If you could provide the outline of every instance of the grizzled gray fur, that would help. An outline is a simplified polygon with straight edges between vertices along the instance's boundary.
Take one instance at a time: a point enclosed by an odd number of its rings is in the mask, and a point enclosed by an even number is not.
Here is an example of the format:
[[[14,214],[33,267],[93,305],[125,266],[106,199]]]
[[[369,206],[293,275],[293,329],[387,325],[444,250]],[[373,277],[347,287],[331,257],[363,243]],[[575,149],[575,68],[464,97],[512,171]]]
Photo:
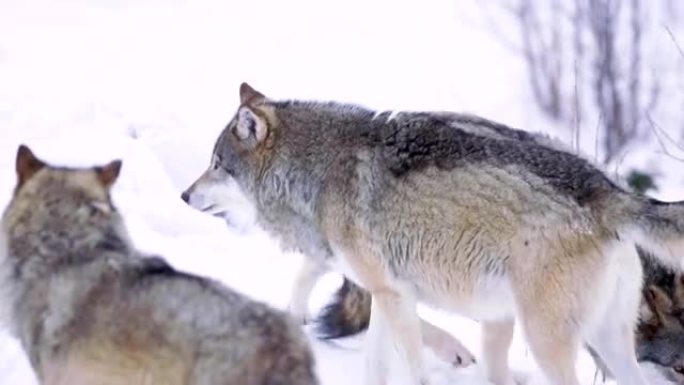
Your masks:
[[[102,167],[71,169],[51,166],[35,157],[27,147],[21,145],[17,157],[17,189],[2,218],[3,247],[0,256],[0,279],[8,327],[21,343],[41,384],[69,384],[288,385],[317,385],[313,357],[305,336],[284,313],[251,300],[213,280],[177,271],[161,258],[142,255],[131,244],[121,216],[112,203],[109,191],[119,173],[121,162],[116,161]]]
[[[281,242],[284,249],[297,250],[338,271],[372,294],[364,385],[386,385],[391,348],[395,347],[414,385],[430,383],[421,355],[425,332],[415,308],[420,303],[478,319],[483,327],[482,362],[488,379],[498,385],[514,383],[506,361],[515,322],[519,322],[542,373],[554,384],[578,385],[575,369],[576,354],[585,342],[593,348],[621,384],[646,384],[636,359],[633,334],[623,332],[635,328],[641,296],[642,267],[634,246],[637,242],[670,267],[680,267],[684,240],[684,204],[659,202],[622,189],[589,161],[540,136],[519,131],[483,119],[446,112],[377,113],[363,107],[331,102],[273,101],[244,83],[240,91],[240,107],[216,141],[210,167],[182,196],[189,204],[207,213],[256,222]]]

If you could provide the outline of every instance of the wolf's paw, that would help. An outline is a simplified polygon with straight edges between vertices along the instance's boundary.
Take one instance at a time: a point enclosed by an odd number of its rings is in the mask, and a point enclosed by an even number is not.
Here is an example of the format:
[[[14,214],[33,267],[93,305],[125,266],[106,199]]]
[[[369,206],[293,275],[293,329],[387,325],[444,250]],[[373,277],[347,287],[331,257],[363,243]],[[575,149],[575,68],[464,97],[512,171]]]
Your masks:
[[[437,357],[457,368],[466,367],[477,362],[474,356],[459,340],[452,338],[430,347]]]
[[[528,385],[530,382],[530,374],[526,372],[516,371],[518,370],[513,370],[511,373],[511,379],[510,384],[513,385]]]
[[[493,373],[491,377],[488,378],[489,383],[496,385],[530,385],[530,377],[529,373],[522,372],[511,370],[504,373]]]

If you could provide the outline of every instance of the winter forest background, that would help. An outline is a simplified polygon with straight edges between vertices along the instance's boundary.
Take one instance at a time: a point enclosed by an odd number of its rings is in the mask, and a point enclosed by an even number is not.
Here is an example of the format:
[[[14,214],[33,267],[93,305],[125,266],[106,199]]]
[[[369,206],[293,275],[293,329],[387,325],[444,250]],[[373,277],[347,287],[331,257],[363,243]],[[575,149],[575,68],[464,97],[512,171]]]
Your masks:
[[[166,256],[176,267],[215,278],[255,298],[284,309],[301,256],[281,253],[273,242],[257,229],[229,229],[221,220],[193,211],[178,196],[207,166],[213,142],[238,105],[238,85],[245,80],[269,97],[346,101],[387,110],[448,110],[473,113],[519,128],[549,133],[600,165],[616,179],[664,200],[684,199],[684,2],[678,0],[429,0],[414,1],[368,0],[327,1],[289,0],[222,1],[218,0],[0,0],[0,207],[7,205],[14,185],[14,158],[18,144],[26,143],[41,157],[56,164],[85,166],[121,157],[125,163],[113,199],[124,215],[134,241],[142,249]],[[318,342],[310,331],[323,385],[352,384],[361,381],[361,337],[329,343]],[[35,384],[35,379],[17,342],[0,333],[0,384]],[[478,356],[479,327],[473,321],[421,307],[421,314],[456,335]],[[477,366],[455,370],[433,358],[429,362],[435,373],[434,384],[486,384]],[[513,368],[537,381],[538,374],[519,334],[509,357]],[[310,308],[315,313],[340,283],[340,277],[331,273],[318,286]],[[595,368],[584,352],[577,365],[585,384],[594,383]],[[394,383],[403,384],[401,368],[396,368]]]

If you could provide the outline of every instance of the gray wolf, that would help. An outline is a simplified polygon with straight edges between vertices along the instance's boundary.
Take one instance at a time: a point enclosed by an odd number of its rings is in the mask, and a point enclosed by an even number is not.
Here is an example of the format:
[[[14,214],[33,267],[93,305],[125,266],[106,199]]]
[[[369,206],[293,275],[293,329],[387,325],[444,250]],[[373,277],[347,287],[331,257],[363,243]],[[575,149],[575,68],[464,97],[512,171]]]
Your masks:
[[[90,168],[67,168],[51,166],[38,158],[23,144],[17,152],[16,170],[18,182],[11,200],[2,217],[0,272],[6,327],[21,343],[41,384],[154,384],[313,385],[318,383],[314,371],[314,360],[305,336],[286,314],[254,301],[210,279],[177,271],[160,257],[143,255],[132,246],[120,214],[112,203],[110,191],[120,172],[121,160]]]
[[[390,353],[394,346],[415,385],[429,383],[422,356],[421,324],[415,309],[418,302],[480,320],[483,329],[482,362],[488,379],[497,385],[514,383],[506,360],[515,321],[519,322],[536,361],[550,383],[578,385],[575,363],[577,352],[585,342],[595,351],[620,384],[646,384],[636,358],[633,331],[637,321],[643,270],[634,243],[642,245],[663,263],[679,270],[682,262],[676,253],[684,246],[684,203],[657,201],[623,189],[590,162],[554,144],[494,122],[455,113],[425,112],[378,113],[360,106],[332,102],[274,101],[243,83],[237,112],[216,140],[210,168],[227,181],[239,208],[206,206],[209,212],[237,210],[246,213],[281,242],[283,248],[325,258],[335,269],[371,293],[371,314],[368,328],[365,376],[366,385],[386,384]],[[184,193],[188,201],[202,203],[200,180]]]

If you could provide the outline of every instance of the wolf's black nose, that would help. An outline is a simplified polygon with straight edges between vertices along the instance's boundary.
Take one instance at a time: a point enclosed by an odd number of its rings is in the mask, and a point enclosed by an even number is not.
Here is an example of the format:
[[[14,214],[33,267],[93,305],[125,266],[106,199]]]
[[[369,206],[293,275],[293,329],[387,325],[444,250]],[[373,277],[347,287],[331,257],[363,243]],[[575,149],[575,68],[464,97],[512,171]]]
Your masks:
[[[181,194],[181,198],[184,202],[189,203],[189,195],[186,191]]]

